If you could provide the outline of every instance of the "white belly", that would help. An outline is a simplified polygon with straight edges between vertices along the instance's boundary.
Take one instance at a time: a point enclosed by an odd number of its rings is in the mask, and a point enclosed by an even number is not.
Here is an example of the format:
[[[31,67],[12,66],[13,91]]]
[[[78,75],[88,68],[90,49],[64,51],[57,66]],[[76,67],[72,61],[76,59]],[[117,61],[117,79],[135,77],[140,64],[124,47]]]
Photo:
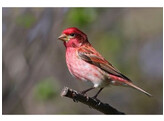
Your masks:
[[[109,81],[107,78],[107,76],[105,76],[104,72],[97,67],[82,60],[77,57],[76,52],[72,49],[74,48],[70,48],[70,51],[67,50],[66,55],[66,62],[69,70],[72,75],[79,79],[83,81],[89,81],[93,83],[94,85],[94,87],[103,87],[108,85]]]

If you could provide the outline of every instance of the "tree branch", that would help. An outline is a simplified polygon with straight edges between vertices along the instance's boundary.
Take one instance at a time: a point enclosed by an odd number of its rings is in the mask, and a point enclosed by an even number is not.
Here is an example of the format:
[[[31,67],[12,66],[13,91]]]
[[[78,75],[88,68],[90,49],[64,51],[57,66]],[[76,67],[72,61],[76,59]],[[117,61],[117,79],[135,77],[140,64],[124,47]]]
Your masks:
[[[107,103],[103,103],[99,100],[97,100],[93,98],[89,97],[77,92],[78,91],[76,91],[72,89],[67,88],[69,87],[64,87],[61,93],[62,98],[63,96],[68,97],[72,99],[77,102],[79,101],[80,102],[89,106],[90,107],[91,107],[105,114],[126,114],[124,113],[119,111],[114,108],[108,104]]]

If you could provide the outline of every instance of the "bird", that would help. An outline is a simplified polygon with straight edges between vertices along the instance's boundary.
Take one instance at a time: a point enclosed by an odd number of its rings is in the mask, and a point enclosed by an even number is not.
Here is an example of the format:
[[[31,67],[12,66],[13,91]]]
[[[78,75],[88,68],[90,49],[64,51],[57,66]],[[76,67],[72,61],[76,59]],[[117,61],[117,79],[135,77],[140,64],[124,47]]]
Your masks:
[[[66,49],[65,55],[66,57],[66,62],[68,69],[72,76],[84,82],[88,82],[92,84],[93,85],[92,87],[81,92],[82,94],[86,94],[89,91],[93,89],[98,88],[99,89],[97,93],[92,97],[96,99],[97,99],[97,97],[102,90],[106,87],[111,86],[109,85],[116,86],[120,86],[131,87],[151,97],[152,95],[144,90],[133,84],[131,80],[127,77],[124,75],[110,63],[97,51],[95,50],[88,40],[88,38],[86,34],[77,28],[75,27],[69,27],[62,31],[62,34],[57,38],[63,42]]]

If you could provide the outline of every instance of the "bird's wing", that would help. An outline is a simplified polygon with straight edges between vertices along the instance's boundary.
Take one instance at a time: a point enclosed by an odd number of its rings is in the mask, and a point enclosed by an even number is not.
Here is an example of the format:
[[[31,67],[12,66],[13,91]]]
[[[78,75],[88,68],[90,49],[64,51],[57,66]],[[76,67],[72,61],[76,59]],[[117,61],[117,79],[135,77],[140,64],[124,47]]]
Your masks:
[[[108,73],[112,75],[120,77],[126,80],[131,82],[131,80],[122,74],[111,65],[113,64],[111,64],[100,55],[95,49],[90,46],[89,48],[85,47],[82,47],[77,50],[77,56],[81,59],[86,62],[94,65],[98,67]]]

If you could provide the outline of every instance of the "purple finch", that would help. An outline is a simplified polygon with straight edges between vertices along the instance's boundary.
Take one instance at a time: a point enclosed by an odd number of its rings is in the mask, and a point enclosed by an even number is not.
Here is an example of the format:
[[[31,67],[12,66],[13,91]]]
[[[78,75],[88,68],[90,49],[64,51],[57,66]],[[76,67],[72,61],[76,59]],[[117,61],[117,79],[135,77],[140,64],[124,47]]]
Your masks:
[[[58,39],[62,40],[63,41],[66,48],[66,62],[69,70],[72,75],[78,79],[79,79],[85,82],[89,82],[93,83],[93,87],[90,88],[82,92],[84,93],[95,88],[100,88],[98,92],[94,97],[96,98],[103,88],[109,86],[109,85],[122,86],[128,86],[136,89],[144,93],[149,96],[151,96],[152,95],[142,89],[134,85],[131,80],[116,69],[105,59],[104,60],[103,56],[98,53],[92,46],[89,42],[86,34],[74,27],[72,27],[64,30],[61,35]]]

